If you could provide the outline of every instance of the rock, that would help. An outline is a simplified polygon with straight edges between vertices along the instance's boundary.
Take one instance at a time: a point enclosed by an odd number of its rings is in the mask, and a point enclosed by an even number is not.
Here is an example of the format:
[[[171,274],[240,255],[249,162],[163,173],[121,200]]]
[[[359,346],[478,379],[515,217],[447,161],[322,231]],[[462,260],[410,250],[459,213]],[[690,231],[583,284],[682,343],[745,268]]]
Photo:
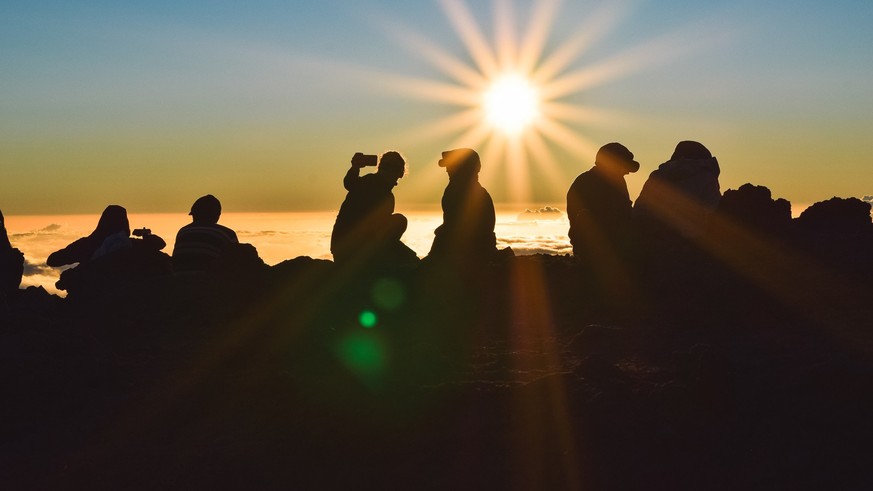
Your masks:
[[[791,203],[784,199],[773,199],[770,191],[767,187],[754,185],[747,183],[735,190],[729,189],[723,195],[719,203],[714,220],[715,226],[719,226],[719,221],[728,221],[756,232],[780,236],[787,231],[791,223]]]

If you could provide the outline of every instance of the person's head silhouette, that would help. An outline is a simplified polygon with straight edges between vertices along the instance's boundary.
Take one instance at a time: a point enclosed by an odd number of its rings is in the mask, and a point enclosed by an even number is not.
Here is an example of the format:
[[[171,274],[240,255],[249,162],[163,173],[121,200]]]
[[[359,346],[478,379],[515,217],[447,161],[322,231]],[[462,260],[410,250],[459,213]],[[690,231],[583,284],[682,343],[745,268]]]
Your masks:
[[[439,160],[438,165],[445,168],[450,178],[462,177],[467,178],[473,178],[478,174],[481,169],[481,162],[478,153],[471,149],[467,148],[460,148],[442,152],[442,158]]]
[[[108,205],[103,212],[94,231],[91,236],[101,240],[111,235],[125,231],[127,235],[130,235],[130,228],[127,213],[124,207],[117,205]]]
[[[378,164],[377,173],[384,175],[390,179],[397,180],[403,177],[406,172],[406,163],[404,158],[398,151],[389,151],[382,154]]]
[[[596,166],[603,169],[609,173],[621,176],[638,171],[641,165],[634,159],[634,154],[622,144],[616,142],[612,142],[601,147],[596,154],[595,163]]]
[[[210,194],[197,199],[193,205],[189,214],[192,216],[193,222],[198,223],[213,224],[217,223],[221,213],[221,205],[218,199]]]
[[[712,157],[711,153],[705,146],[698,142],[694,141],[680,141],[677,145],[670,160],[689,159],[699,160],[702,159],[708,159]]]

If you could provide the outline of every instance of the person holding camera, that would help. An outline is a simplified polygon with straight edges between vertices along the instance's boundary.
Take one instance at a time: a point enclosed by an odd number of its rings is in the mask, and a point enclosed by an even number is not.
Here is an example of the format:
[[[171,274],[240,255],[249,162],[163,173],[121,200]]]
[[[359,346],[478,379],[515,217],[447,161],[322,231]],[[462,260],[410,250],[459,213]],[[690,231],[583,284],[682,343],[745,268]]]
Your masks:
[[[63,271],[56,285],[59,289],[68,291],[105,284],[110,284],[127,277],[140,277],[154,273],[163,273],[169,271],[169,258],[160,252],[166,245],[165,241],[146,228],[134,230],[132,238],[126,209],[118,205],[109,205],[103,212],[94,231],[86,237],[78,239],[64,248],[49,255],[46,262],[48,266],[57,267],[78,263],[77,267]]]
[[[416,253],[400,241],[407,227],[407,220],[404,215],[395,213],[395,198],[392,191],[406,171],[406,162],[402,155],[395,151],[388,151],[379,158],[375,155],[365,155],[359,152],[352,157],[350,167],[343,180],[344,187],[348,192],[341,206],[334,225],[331,237],[331,252],[337,264],[360,263],[384,263],[396,265],[400,263],[417,261]],[[377,166],[376,172],[361,176],[362,167]]]

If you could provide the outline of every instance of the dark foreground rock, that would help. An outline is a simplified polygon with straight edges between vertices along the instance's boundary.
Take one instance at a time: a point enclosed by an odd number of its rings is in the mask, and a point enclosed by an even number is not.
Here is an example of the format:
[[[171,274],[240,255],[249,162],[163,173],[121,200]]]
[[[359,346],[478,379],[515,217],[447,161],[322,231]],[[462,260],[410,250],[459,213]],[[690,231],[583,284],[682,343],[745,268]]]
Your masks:
[[[0,482],[4,489],[252,489],[869,489],[873,484],[873,421],[872,280],[856,273],[870,267],[864,254],[853,255],[854,267],[815,255],[817,240],[760,239],[751,227],[748,239],[729,234],[688,256],[642,270],[615,271],[622,289],[603,288],[589,269],[568,257],[536,256],[509,258],[476,271],[454,271],[426,262],[412,271],[348,271],[330,262],[299,258],[262,270],[224,275],[179,275],[150,278],[70,301],[30,291],[5,310],[0,338]],[[855,230],[854,245],[870,238]]]

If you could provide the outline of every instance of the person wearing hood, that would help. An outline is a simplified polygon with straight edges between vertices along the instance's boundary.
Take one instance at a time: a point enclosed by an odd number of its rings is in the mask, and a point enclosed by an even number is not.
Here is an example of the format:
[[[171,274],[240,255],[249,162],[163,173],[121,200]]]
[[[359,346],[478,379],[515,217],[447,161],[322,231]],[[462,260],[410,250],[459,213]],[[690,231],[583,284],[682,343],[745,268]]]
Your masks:
[[[497,251],[495,232],[496,216],[493,201],[489,193],[478,181],[481,164],[479,156],[473,149],[461,148],[443,152],[438,165],[445,168],[450,180],[442,197],[443,222],[434,232],[435,236],[428,257],[437,259],[460,258],[487,262],[494,258]]]
[[[76,263],[85,264],[118,251],[134,247],[151,249],[157,251],[161,250],[167,244],[159,236],[151,234],[147,229],[141,229],[133,232],[142,239],[130,239],[131,232],[126,209],[118,205],[109,205],[103,212],[94,231],[86,237],[80,238],[62,249],[54,252],[47,257],[47,265],[54,267],[59,267]]]
[[[340,208],[332,231],[330,247],[335,263],[360,266],[377,264],[396,266],[400,264],[417,262],[418,258],[414,251],[400,241],[409,223],[404,215],[395,213],[395,198],[392,190],[406,173],[406,161],[398,151],[385,152],[377,161],[375,154],[368,156],[358,152],[351,158],[351,166],[344,177],[343,184],[348,192]],[[375,173],[360,175],[361,169],[370,165],[378,165]]]
[[[620,143],[614,142],[602,146],[596,154],[594,167],[576,177],[567,194],[567,212],[570,225],[568,235],[573,248],[574,255],[578,258],[602,258],[607,255],[622,254],[630,248],[631,232],[632,206],[624,176],[637,171],[641,165],[634,159],[633,153]]]
[[[644,246],[657,246],[671,243],[675,240],[694,240],[706,232],[708,221],[720,201],[721,195],[718,179],[720,172],[718,161],[704,145],[695,141],[680,141],[670,159],[652,172],[642,188],[633,210],[634,219],[640,239],[645,242]]]
[[[103,282],[127,276],[140,275],[144,272],[164,271],[164,262],[160,252],[166,245],[164,240],[147,229],[137,229],[132,232],[140,238],[132,238],[126,209],[118,205],[109,205],[103,212],[94,231],[86,237],[78,239],[64,248],[49,255],[46,262],[48,266],[57,267],[78,263],[77,267],[63,271],[56,285],[61,290],[77,289],[87,282]]]

